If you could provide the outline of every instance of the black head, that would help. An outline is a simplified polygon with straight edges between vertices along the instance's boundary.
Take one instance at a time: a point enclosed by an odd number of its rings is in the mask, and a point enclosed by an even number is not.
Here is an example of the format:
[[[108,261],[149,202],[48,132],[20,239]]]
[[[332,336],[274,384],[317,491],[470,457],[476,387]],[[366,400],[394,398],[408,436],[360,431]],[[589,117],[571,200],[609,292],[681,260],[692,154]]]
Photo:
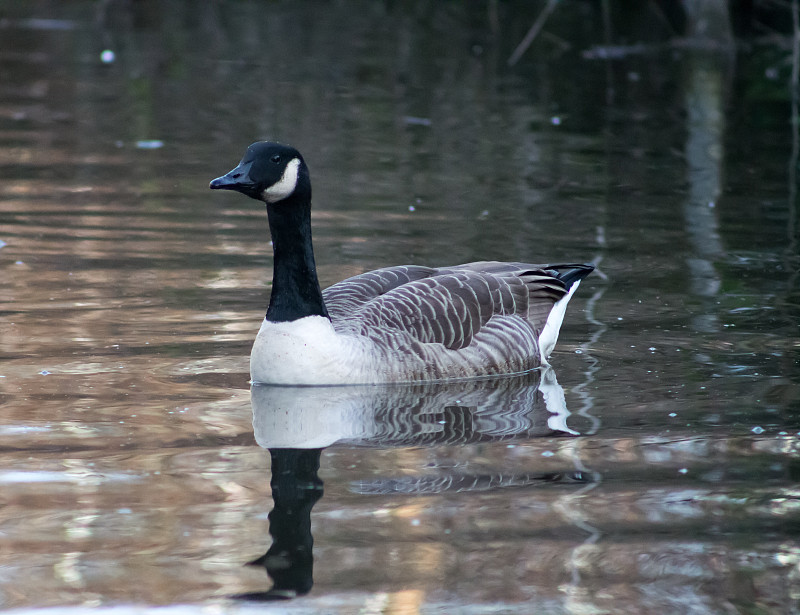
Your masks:
[[[252,198],[270,203],[276,203],[289,197],[301,189],[308,192],[307,196],[310,200],[310,186],[307,168],[300,153],[292,147],[273,142],[255,142],[248,147],[243,158],[235,168],[226,174],[211,181],[209,187],[213,189],[235,190]]]

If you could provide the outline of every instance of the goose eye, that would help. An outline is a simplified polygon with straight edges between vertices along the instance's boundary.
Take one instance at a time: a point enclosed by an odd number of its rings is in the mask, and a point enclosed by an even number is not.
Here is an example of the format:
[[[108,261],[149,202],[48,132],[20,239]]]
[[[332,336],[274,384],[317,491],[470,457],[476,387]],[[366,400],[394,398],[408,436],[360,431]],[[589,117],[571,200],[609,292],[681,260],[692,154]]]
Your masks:
[[[276,154],[270,158],[271,162],[275,163],[279,163],[281,160],[281,159],[280,155]]]

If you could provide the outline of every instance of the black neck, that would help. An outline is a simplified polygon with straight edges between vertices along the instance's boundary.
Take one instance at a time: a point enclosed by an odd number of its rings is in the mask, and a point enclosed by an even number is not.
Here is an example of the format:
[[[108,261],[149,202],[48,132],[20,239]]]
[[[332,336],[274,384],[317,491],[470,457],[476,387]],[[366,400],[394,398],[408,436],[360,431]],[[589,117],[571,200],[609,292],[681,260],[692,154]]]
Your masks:
[[[274,204],[267,204],[268,217],[274,252],[274,263],[272,291],[266,319],[273,322],[291,321],[314,315],[328,317],[317,275],[312,245],[310,217],[310,195],[298,191],[290,197]]]

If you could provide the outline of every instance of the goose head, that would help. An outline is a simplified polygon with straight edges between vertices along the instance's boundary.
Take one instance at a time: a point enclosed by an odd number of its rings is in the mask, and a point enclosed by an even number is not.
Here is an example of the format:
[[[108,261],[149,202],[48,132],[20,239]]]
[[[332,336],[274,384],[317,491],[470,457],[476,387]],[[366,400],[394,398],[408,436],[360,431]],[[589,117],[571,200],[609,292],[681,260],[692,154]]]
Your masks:
[[[265,141],[251,144],[237,166],[226,174],[211,181],[209,185],[210,189],[234,190],[252,198],[271,204],[279,203],[293,196],[300,196],[306,201],[310,200],[310,181],[307,167],[300,153],[292,147],[278,143]]]

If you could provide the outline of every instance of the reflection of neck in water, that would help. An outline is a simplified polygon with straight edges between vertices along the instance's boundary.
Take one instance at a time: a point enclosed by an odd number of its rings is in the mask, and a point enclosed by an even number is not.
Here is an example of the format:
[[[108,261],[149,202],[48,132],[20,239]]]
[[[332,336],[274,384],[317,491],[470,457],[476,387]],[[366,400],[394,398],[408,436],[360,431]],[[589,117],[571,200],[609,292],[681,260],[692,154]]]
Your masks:
[[[251,390],[255,439],[263,448],[323,448],[338,442],[356,446],[420,446],[438,444],[460,444],[557,435],[578,435],[566,425],[569,417],[562,390],[551,367],[530,372],[519,376],[455,382],[399,385],[316,387],[298,387],[254,385]]]
[[[313,585],[313,537],[311,531],[311,510],[323,493],[323,484],[318,475],[321,449],[271,449],[270,453],[272,477],[270,483],[274,505],[269,515],[269,531],[273,541],[267,553],[249,564],[255,566],[264,566],[274,585],[269,591],[243,594],[236,597],[251,600],[279,600],[307,594]]]

